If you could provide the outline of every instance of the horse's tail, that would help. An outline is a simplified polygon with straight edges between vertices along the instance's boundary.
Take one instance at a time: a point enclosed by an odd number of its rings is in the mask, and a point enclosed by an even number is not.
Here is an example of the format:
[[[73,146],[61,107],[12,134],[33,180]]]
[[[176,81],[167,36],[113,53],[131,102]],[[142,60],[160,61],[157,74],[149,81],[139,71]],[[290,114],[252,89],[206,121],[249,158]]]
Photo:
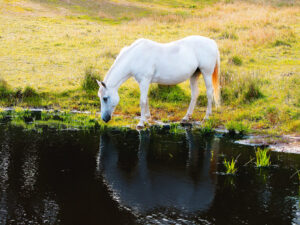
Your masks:
[[[214,100],[216,107],[219,107],[221,104],[220,87],[220,80],[219,76],[220,70],[220,54],[218,50],[217,51],[217,58],[213,74],[212,75],[212,79],[214,91]]]

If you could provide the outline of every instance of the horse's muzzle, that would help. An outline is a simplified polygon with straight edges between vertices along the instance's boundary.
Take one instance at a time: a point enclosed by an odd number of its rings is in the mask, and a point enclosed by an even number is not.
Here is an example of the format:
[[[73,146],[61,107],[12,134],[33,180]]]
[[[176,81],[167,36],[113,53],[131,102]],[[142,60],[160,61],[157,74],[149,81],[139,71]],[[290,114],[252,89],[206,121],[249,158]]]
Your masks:
[[[111,116],[110,115],[106,115],[102,117],[102,120],[107,123],[109,120],[110,122]]]

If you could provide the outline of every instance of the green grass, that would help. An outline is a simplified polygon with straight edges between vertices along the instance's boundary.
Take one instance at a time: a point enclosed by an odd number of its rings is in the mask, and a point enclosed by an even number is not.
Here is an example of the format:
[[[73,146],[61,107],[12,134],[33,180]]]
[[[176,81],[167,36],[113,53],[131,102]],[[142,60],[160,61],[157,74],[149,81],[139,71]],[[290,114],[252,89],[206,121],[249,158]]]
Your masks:
[[[177,85],[168,86],[158,85],[152,85],[149,92],[149,97],[153,99],[162,101],[167,102],[180,102],[185,101],[185,102],[189,101],[189,98],[182,88],[181,88]]]
[[[226,174],[236,174],[237,170],[236,164],[236,160],[232,159],[231,161],[227,161],[225,158],[223,163],[224,165],[226,170]]]
[[[64,1],[50,0],[0,0],[0,107],[14,106],[19,107],[41,107],[49,109],[66,110],[99,111],[100,103],[97,93],[96,78],[103,78],[121,49],[139,38],[146,38],[161,42],[168,42],[190,35],[199,35],[211,37],[217,42],[221,55],[221,81],[222,107],[213,111],[214,126],[228,126],[227,123],[232,122],[234,130],[242,123],[247,126],[246,131],[274,134],[300,133],[300,81],[299,77],[300,27],[297,19],[300,5],[297,1],[285,1],[281,0],[263,1],[250,0],[244,1],[225,1],[209,0],[205,1],[183,0],[170,1],[124,0],[113,1],[77,0]],[[170,87],[152,86],[149,92],[150,108],[154,120],[177,122],[183,118],[189,105],[190,97],[189,81]],[[139,101],[139,87],[133,79],[129,79],[119,90],[121,100],[116,109],[116,117],[123,119],[115,122],[125,124],[136,122],[134,118],[140,114]],[[200,93],[192,120],[201,121],[205,115],[207,101],[205,86],[201,76],[199,82]]]
[[[257,148],[256,153],[255,151],[256,157],[256,166],[259,167],[269,167],[271,164],[270,160],[270,156],[268,155],[269,149],[265,149]]]
[[[235,56],[237,55],[233,56],[231,60],[234,65],[241,66],[242,64],[242,60],[240,56]]]
[[[185,134],[183,133],[185,133],[185,129],[184,128],[179,125],[181,124],[176,123],[172,123],[170,124],[170,128],[169,132],[175,135]]]
[[[227,122],[225,126],[226,128],[229,132],[229,134],[233,134],[231,135],[237,134],[244,135],[250,132],[250,130],[249,125],[244,122],[238,121],[230,121],[228,122]]]
[[[70,128],[79,128],[84,130],[95,129],[100,129],[102,130],[107,128],[107,125],[103,123],[100,119],[94,115],[90,114],[79,114],[67,112],[47,111],[31,111],[18,108],[14,111],[0,111],[0,122],[4,120],[5,122],[9,118],[11,119],[11,123],[16,126],[20,126],[26,129],[37,129],[41,126],[45,125],[49,125],[50,127],[63,128],[63,129]]]
[[[102,80],[93,67],[88,67],[87,69],[86,67],[84,78],[82,82],[82,89],[88,92],[91,91],[95,91],[99,89],[99,84],[98,86],[97,80],[101,81]]]

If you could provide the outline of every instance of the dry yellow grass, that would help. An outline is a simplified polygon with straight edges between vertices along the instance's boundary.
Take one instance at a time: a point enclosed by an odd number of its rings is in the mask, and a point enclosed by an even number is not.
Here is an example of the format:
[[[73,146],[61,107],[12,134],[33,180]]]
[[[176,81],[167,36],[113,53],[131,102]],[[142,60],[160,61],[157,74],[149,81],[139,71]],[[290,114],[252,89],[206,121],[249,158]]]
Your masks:
[[[273,103],[282,109],[292,107],[293,112],[299,110],[297,104],[280,106],[287,100],[284,92],[292,88],[290,78],[283,78],[283,74],[290,73],[299,81],[300,38],[300,8],[299,4],[279,6],[272,4],[258,4],[254,1],[233,1],[229,4],[224,1],[208,1],[204,3],[196,3],[192,1],[168,1],[164,2],[156,1],[131,1],[117,0],[109,2],[105,1],[99,1],[94,9],[81,5],[72,5],[72,0],[63,2],[58,1],[0,0],[0,76],[6,80],[12,88],[31,86],[42,92],[58,93],[79,88],[84,75],[85,67],[93,66],[103,76],[110,67],[121,48],[139,38],[147,38],[160,42],[167,42],[179,39],[189,35],[201,35],[210,37],[216,40],[219,46],[221,54],[221,67],[222,75],[230,72],[232,81],[242,78],[251,73],[256,73],[268,82],[262,85],[264,93],[268,98],[266,104]],[[126,115],[139,113],[137,97],[132,100],[122,98],[121,92],[121,101],[117,112]],[[239,103],[234,102],[227,107],[223,107],[222,114],[217,114],[218,119],[225,120],[237,119],[244,110],[231,108],[239,106]],[[171,118],[177,119],[185,112],[185,107],[178,112],[179,107],[171,103],[165,105],[165,109],[153,103],[154,107],[153,111],[159,111],[160,117],[167,117],[166,111],[177,111]],[[138,88],[136,83],[131,79],[124,84],[124,96]],[[242,66],[237,66],[232,63],[233,56],[241,57]],[[190,94],[188,81],[180,85],[186,93]],[[205,108],[201,107],[194,118],[199,119],[203,116]],[[201,95],[205,95],[203,80],[199,79]],[[297,101],[297,87],[291,94],[293,101]],[[74,107],[63,102],[57,107]],[[282,110],[282,121],[287,121]],[[86,5],[95,3],[89,0]],[[262,110],[257,105],[255,110]],[[260,126],[258,122],[252,126]]]

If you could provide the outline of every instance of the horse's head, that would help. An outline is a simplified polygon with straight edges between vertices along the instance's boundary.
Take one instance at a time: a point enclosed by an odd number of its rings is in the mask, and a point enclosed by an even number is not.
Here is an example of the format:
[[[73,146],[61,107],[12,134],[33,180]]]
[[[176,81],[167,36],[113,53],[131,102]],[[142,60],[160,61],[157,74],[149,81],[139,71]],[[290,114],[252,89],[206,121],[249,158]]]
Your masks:
[[[119,98],[118,91],[114,88],[107,87],[105,83],[97,80],[99,87],[98,95],[100,99],[101,105],[101,117],[103,121],[108,122],[111,118],[113,112],[115,108],[119,101]]]

